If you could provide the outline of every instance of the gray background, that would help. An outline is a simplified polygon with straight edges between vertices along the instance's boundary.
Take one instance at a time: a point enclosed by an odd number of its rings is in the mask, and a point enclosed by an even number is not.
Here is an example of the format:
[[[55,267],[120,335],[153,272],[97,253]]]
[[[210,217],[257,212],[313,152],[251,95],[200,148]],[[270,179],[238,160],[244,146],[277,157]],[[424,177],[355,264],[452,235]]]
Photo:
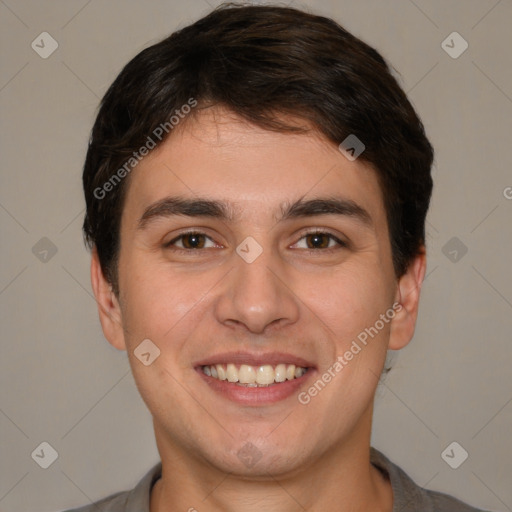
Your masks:
[[[158,459],[150,417],[134,385],[125,352],[116,351],[103,339],[89,282],[89,256],[82,243],[81,228],[84,203],[81,190],[81,166],[98,102],[123,65],[143,48],[205,14],[214,0],[160,1],[46,1],[0,0],[1,76],[0,84],[1,156],[0,223],[2,228],[0,295],[2,333],[0,367],[0,511],[54,511],[81,504],[133,486]],[[512,91],[511,38],[512,2],[508,0],[422,0],[291,2],[331,17],[379,49],[400,73],[402,84],[421,116],[436,151],[434,196],[428,224],[429,269],[423,292],[418,329],[412,343],[398,355],[393,369],[377,393],[373,444],[401,466],[421,485],[451,493],[479,507],[500,511],[512,510],[512,399],[511,344],[512,316],[511,231],[512,200],[511,145]],[[458,470],[447,466],[440,453],[455,440],[470,454]],[[60,46],[48,59],[41,58],[30,46],[43,30],[49,32]],[[42,469],[30,455],[44,440],[54,447],[59,457],[48,469]],[[453,30],[461,34],[470,47],[455,60],[440,45]],[[49,243],[46,236],[58,250],[53,256]]]

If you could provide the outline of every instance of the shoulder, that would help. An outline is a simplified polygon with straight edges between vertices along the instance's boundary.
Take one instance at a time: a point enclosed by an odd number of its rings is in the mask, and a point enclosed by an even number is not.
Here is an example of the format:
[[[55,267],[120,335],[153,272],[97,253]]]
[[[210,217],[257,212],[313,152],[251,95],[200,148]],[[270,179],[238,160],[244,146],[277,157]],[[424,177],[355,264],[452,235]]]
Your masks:
[[[126,509],[127,501],[130,491],[124,491],[112,495],[101,500],[79,508],[69,509],[63,512],[124,512]]]
[[[149,512],[149,507],[151,491],[153,484],[161,477],[161,461],[149,470],[133,489],[116,493],[93,503],[77,508],[66,510],[62,512]]]
[[[486,512],[481,509],[475,508],[449,495],[434,491],[429,490],[425,490],[425,492],[432,504],[433,510],[441,512]]]
[[[392,462],[380,452],[371,447],[371,460],[372,464],[388,476],[393,490],[394,502],[393,511],[408,512],[484,512],[483,510],[475,508],[449,495],[442,493],[425,489],[419,486],[399,467]]]

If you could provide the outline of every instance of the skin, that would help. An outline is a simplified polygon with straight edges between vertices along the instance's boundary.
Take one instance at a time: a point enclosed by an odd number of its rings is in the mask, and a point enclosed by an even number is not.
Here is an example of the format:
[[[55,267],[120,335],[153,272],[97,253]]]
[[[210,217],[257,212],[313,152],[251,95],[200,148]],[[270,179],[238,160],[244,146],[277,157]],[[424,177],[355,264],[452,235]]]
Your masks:
[[[118,270],[120,294],[117,298],[105,279],[94,250],[90,272],[104,334],[112,346],[127,352],[137,386],[153,417],[154,428],[163,471],[151,494],[151,512],[174,510],[221,511],[392,511],[393,496],[389,482],[370,462],[369,453],[374,395],[388,349],[401,350],[413,336],[426,262],[423,248],[400,279],[395,276],[382,193],[374,170],[361,160],[349,161],[333,144],[313,130],[305,134],[273,133],[244,122],[228,111],[208,108],[186,122],[136,167],[131,176],[121,221],[121,245]],[[397,301],[403,308],[306,406],[299,403],[296,394],[271,405],[242,406],[213,391],[194,369],[194,362],[226,351],[287,352],[314,362],[315,369],[299,392],[306,390],[345,352],[360,332],[371,326]],[[209,198],[233,204],[235,214],[231,220],[204,217],[160,216],[139,227],[141,215],[153,203],[176,194],[185,198]],[[353,216],[326,214],[278,221],[281,205],[299,200],[337,196],[354,201],[370,215],[370,225]],[[160,356],[147,367],[134,356],[135,348],[147,337],[160,348]],[[261,255],[250,265],[235,252],[236,247],[249,235],[264,249]],[[190,227],[206,235],[203,248],[190,250],[190,237],[164,247]],[[248,468],[236,453],[250,442],[262,457]],[[326,234],[318,240],[306,234],[315,228]],[[337,244],[330,234],[349,244],[345,247]]]

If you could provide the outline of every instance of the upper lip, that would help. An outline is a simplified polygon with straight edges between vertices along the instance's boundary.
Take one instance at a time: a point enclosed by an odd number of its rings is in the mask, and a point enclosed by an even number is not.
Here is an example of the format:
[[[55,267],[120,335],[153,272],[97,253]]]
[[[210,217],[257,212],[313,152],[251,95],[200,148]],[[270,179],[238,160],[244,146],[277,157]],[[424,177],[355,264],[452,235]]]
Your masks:
[[[277,352],[262,353],[258,354],[246,352],[237,351],[235,352],[226,352],[213,355],[196,362],[193,367],[232,363],[237,364],[244,364],[257,367],[265,365],[291,364],[305,368],[312,368],[315,366],[310,361],[292,354]]]

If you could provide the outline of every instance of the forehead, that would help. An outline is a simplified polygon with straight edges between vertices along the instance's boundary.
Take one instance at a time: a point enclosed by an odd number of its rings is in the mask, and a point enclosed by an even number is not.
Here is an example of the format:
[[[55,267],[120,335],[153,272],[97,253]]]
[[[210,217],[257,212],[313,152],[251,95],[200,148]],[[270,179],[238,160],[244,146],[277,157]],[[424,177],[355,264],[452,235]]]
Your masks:
[[[382,196],[375,171],[362,160],[349,161],[332,142],[312,128],[306,133],[274,132],[251,124],[228,111],[217,108],[209,108],[188,119],[159,146],[141,161],[131,175],[124,210],[135,210],[139,213],[155,202],[168,196],[208,198],[227,202],[234,216],[274,216],[287,205],[301,198],[312,199],[318,197],[335,196],[355,201],[368,211],[374,220],[385,219]],[[304,121],[285,117],[284,122],[307,126]]]

